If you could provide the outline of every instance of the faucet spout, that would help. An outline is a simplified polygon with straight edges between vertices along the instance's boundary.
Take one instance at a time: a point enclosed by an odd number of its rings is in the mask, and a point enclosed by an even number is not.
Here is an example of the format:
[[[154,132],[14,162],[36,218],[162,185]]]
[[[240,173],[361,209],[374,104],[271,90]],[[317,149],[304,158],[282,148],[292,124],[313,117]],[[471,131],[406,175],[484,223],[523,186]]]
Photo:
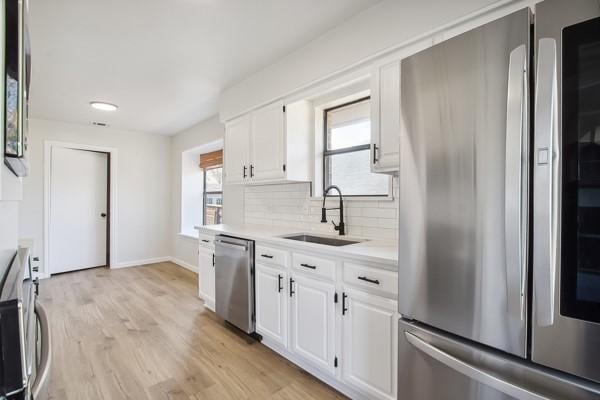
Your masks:
[[[338,225],[333,223],[335,230],[339,232],[339,235],[345,235],[345,229],[343,209],[343,198],[340,188],[334,185],[332,185],[325,189],[323,196],[322,212],[321,223],[327,223],[327,218],[326,211],[328,210],[325,206],[326,200],[330,190],[334,189],[338,192],[339,200],[339,207],[335,208],[328,208],[331,209],[340,209],[340,221]]]

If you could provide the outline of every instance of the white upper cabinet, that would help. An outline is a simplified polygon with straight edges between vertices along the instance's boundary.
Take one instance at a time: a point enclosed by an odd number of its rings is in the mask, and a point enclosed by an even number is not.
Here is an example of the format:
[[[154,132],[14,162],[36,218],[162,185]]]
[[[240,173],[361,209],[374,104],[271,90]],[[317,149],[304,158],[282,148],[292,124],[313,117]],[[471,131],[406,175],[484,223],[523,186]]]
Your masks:
[[[311,140],[314,127],[312,123],[312,109],[309,102],[301,101],[286,105],[279,101],[263,107],[227,123],[225,137],[225,181],[229,184],[277,183],[297,181],[310,181],[311,151]]]
[[[257,180],[284,179],[285,175],[284,167],[285,161],[285,117],[284,106],[282,102],[277,102],[262,108],[252,113],[251,157],[252,161],[250,167],[250,178]]]
[[[378,67],[373,72],[371,86],[371,127],[372,131],[371,138],[371,168],[373,172],[396,173],[399,168],[399,142],[401,126],[400,103],[400,60]]]
[[[251,119],[250,115],[246,115],[226,123],[224,153],[224,164],[226,180],[227,183],[240,183],[249,177],[250,159],[251,125]]]

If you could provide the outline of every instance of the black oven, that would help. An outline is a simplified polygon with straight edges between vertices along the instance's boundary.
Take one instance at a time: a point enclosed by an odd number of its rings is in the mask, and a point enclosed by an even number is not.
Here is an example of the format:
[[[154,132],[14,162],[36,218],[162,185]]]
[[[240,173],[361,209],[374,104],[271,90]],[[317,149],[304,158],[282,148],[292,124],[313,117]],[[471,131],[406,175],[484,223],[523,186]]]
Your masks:
[[[29,248],[20,248],[14,257],[9,267],[1,278],[0,295],[0,350],[2,354],[0,358],[0,399],[19,400],[41,400],[46,396],[45,385],[48,379],[50,363],[50,338],[48,320],[43,306],[37,301],[38,282],[32,276]]]

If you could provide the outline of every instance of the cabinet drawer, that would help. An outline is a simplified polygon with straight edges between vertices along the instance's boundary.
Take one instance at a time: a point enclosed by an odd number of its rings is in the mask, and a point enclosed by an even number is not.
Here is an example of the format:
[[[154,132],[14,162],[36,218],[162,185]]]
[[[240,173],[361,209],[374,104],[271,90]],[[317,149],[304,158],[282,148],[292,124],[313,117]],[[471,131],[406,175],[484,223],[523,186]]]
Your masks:
[[[333,260],[325,259],[294,252],[293,257],[293,265],[294,269],[310,274],[326,278],[330,280],[335,280],[335,270],[336,262]]]
[[[373,291],[381,292],[395,297],[398,292],[398,274],[395,272],[348,262],[345,262],[343,268],[343,276],[344,282],[354,286],[372,290]]]
[[[257,263],[259,262],[279,265],[285,267],[288,265],[288,253],[284,250],[277,249],[265,246],[260,245],[256,245],[255,250],[255,259]]]
[[[206,248],[211,250],[214,249],[214,236],[200,233],[199,236],[199,241],[200,247]]]

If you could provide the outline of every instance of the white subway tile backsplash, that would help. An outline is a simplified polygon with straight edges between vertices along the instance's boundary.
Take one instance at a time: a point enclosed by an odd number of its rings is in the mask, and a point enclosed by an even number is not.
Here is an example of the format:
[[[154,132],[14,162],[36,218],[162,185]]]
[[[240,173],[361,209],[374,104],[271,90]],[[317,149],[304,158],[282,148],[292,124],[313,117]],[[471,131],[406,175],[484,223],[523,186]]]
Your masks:
[[[310,183],[295,183],[288,184],[261,186],[247,186],[244,191],[245,201],[245,223],[292,227],[302,231],[310,231],[329,234],[336,233],[330,221],[339,222],[339,210],[327,210],[328,223],[320,223],[321,215],[322,199],[311,198],[311,188]],[[398,191],[397,178],[393,178],[394,199],[375,199],[371,201],[360,199],[344,198],[344,209],[347,234],[357,236],[391,239],[398,237]],[[327,198],[326,207],[337,207],[339,202],[337,197]]]

